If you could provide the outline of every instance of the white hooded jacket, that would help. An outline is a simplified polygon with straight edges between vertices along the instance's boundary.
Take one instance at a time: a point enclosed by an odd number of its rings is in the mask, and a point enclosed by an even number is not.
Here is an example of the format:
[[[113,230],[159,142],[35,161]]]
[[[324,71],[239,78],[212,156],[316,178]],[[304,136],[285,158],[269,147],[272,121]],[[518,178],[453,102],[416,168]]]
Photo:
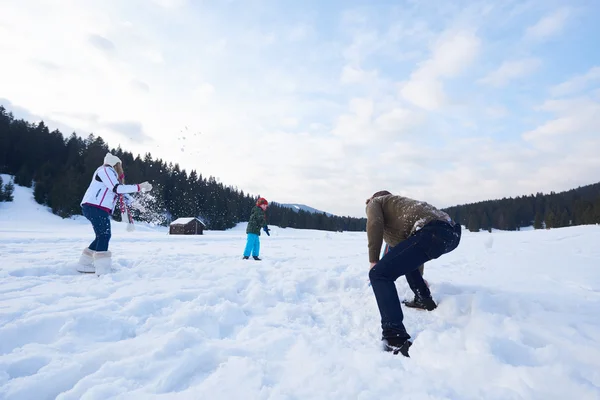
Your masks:
[[[80,204],[82,205],[86,204],[98,207],[112,213],[116,204],[119,195],[127,193],[140,192],[140,186],[136,184],[132,185],[119,184],[117,173],[113,167],[107,165],[103,165],[96,170]]]

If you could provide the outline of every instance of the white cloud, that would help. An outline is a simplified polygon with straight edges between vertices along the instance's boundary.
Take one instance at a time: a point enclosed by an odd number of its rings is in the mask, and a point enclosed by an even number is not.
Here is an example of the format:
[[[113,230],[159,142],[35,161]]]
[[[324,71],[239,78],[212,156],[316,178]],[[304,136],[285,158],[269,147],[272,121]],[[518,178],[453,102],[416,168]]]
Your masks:
[[[411,75],[410,80],[401,84],[400,94],[408,101],[417,106],[427,110],[436,110],[443,106],[447,100],[442,79],[455,77],[462,73],[474,60],[479,50],[481,43],[480,39],[471,32],[459,31],[447,31],[440,36],[431,49],[431,57],[420,65]]]
[[[138,79],[132,79],[131,82],[131,86],[135,89],[144,92],[149,92],[150,90],[149,85],[144,82]]]
[[[163,55],[161,51],[157,49],[146,49],[148,50],[143,50],[141,53],[144,58],[155,64],[163,64],[164,60]]]
[[[333,129],[332,134],[340,138],[346,143],[367,143],[372,139],[369,135],[373,133],[369,128],[372,120],[374,109],[374,104],[372,99],[368,98],[352,98],[349,104],[349,112],[339,116]]]
[[[474,60],[481,46],[481,41],[474,33],[466,31],[447,31],[440,36],[434,45],[432,51],[432,57],[414,74],[418,77],[421,76],[430,76],[453,77],[458,75],[464,71]]]
[[[561,32],[565,25],[567,20],[571,13],[571,11],[567,8],[561,8],[542,18],[535,24],[526,29],[525,38],[533,40],[540,40],[548,38]]]
[[[526,77],[538,69],[541,64],[541,60],[534,58],[526,58],[526,59],[506,61],[500,65],[497,69],[491,72],[479,81],[480,83],[496,87],[500,87],[505,85],[511,81],[520,78]]]
[[[579,92],[588,88],[590,84],[593,84],[600,81],[600,66],[596,66],[591,68],[588,72],[583,75],[575,76],[568,80],[551,88],[550,91],[552,95],[557,97],[572,94]]]
[[[354,33],[352,43],[344,49],[343,56],[351,63],[355,65],[360,65],[363,60],[370,54],[375,53],[383,44],[378,34],[373,31],[361,31]]]
[[[413,78],[401,86],[401,93],[404,98],[412,104],[429,111],[433,111],[442,107],[446,102],[446,96],[442,82],[434,77],[429,78]]]
[[[350,65],[345,65],[342,71],[341,77],[340,79],[342,84],[363,84],[375,81],[377,79],[378,75],[377,71],[366,71],[359,67],[354,66]]]
[[[503,118],[509,115],[509,113],[508,109],[504,106],[498,105],[500,106],[490,106],[485,108],[485,114],[491,118],[496,119]]]
[[[536,102],[535,93],[515,94],[510,85],[493,91],[473,84],[483,65],[477,64],[481,49],[497,51],[512,44],[510,34],[503,36],[498,47],[485,39],[490,28],[495,34],[514,33],[515,24],[509,25],[511,0],[504,2],[487,15],[478,6],[468,13],[450,3],[426,11],[415,1],[404,8],[375,8],[368,5],[344,17],[337,5],[330,5],[327,29],[314,22],[315,10],[287,13],[278,2],[228,5],[177,0],[131,1],[22,0],[3,4],[0,16],[0,95],[25,115],[45,118],[49,125],[73,128],[82,136],[94,131],[111,145],[174,162],[254,194],[260,193],[275,201],[302,202],[333,213],[363,216],[364,197],[383,188],[444,205],[526,193],[539,188],[538,182],[555,191],[567,178],[560,168],[571,168],[582,182],[594,175],[580,166],[586,161],[593,166],[592,150],[599,150],[593,139],[597,98],[585,98],[579,103],[546,103],[540,111],[551,115],[527,130],[521,125],[542,118],[529,105]],[[595,78],[591,70],[583,79],[559,85],[553,93],[568,94],[590,87]],[[491,81],[501,82],[522,76],[507,67]],[[546,23],[530,32],[540,37],[551,32]],[[570,130],[589,133],[569,142]],[[506,11],[501,24],[495,24],[496,10]],[[567,160],[557,147],[570,154]],[[510,54],[494,54],[506,60]],[[522,138],[514,133],[528,131]]]
[[[421,189],[424,197],[430,199],[432,203],[444,206],[505,197],[514,197],[541,191],[545,192],[567,190],[578,186],[597,182],[600,169],[600,159],[596,156],[600,150],[600,140],[589,134],[585,140],[566,140],[558,147],[534,147],[511,140],[499,140],[481,138],[457,140],[452,148],[444,149],[439,156],[452,161],[443,168],[430,174],[429,178],[432,186],[437,187],[438,191],[433,191],[423,183],[407,188],[407,193],[415,192]],[[552,142],[552,138],[546,138],[547,142]]]
[[[289,116],[291,117],[284,117],[280,119],[279,124],[284,128],[294,128],[298,127],[299,123],[299,122],[298,118]]]
[[[180,8],[184,6],[188,3],[188,0],[153,0],[151,1],[162,7],[169,9],[175,9]]]
[[[212,84],[208,83],[202,83],[194,88],[192,93],[192,97],[195,101],[194,102],[195,104],[202,105],[208,103],[213,96],[215,92],[215,88]]]
[[[115,46],[113,42],[106,38],[100,35],[93,34],[88,36],[88,42],[93,46],[98,49],[102,51],[109,52],[111,52],[115,50]]]
[[[379,130],[385,133],[389,132],[394,133],[398,133],[405,132],[420,125],[423,121],[422,115],[412,110],[398,107],[391,110],[377,117],[374,121],[374,126]]]
[[[291,41],[301,41],[306,39],[313,35],[314,31],[312,26],[308,24],[296,24],[295,26],[291,27],[287,33],[287,39]]]
[[[590,137],[600,137],[600,102],[587,98],[573,98],[575,99],[557,100],[549,100],[540,106],[540,110],[554,113],[556,117],[546,122],[532,130],[525,132],[523,135],[524,140],[528,141],[540,147],[551,148],[559,148],[565,143],[561,140],[556,140],[562,137],[570,141],[576,140],[583,141]]]

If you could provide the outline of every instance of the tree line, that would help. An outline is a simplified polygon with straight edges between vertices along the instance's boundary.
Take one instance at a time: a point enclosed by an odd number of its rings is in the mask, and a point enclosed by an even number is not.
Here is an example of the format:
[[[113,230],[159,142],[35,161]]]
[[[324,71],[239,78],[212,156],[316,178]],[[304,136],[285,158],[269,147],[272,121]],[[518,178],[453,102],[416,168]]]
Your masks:
[[[96,168],[101,165],[109,146],[103,139],[92,134],[84,139],[73,133],[66,139],[59,130],[50,131],[43,121],[36,124],[17,119],[0,104],[0,172],[13,175],[15,184],[34,188],[34,198],[39,203],[49,206],[52,212],[64,218],[81,214],[80,201]],[[180,217],[198,217],[206,223],[208,229],[219,230],[231,228],[238,222],[247,221],[257,196],[223,184],[212,176],[206,177],[194,169],[188,172],[175,163],[153,158],[150,153],[135,156],[119,147],[110,150],[122,160],[127,182],[151,181],[154,186],[154,190],[141,198],[145,211],[134,210],[134,219],[164,225]],[[533,225],[536,229],[600,223],[600,182],[559,193],[539,194],[491,200],[445,208],[451,217],[472,231],[497,229],[504,230],[515,230]],[[296,210],[272,202],[267,212],[268,224],[285,227],[334,231],[366,231],[366,218],[342,217]],[[0,201],[11,201],[14,188],[12,182],[5,183],[0,182]],[[120,221],[120,212],[117,206],[113,218]]]
[[[97,167],[102,165],[104,157],[109,148],[102,138],[90,134],[85,140],[73,133],[66,139],[59,130],[50,131],[43,121],[35,124],[16,118],[0,105],[0,172],[13,175],[15,184],[34,188],[34,197],[37,202],[49,206],[53,213],[65,218],[81,214],[80,201]],[[224,185],[212,176],[205,177],[196,170],[187,171],[175,163],[153,158],[151,153],[135,156],[119,147],[110,151],[122,160],[127,182],[140,182],[146,180],[151,181],[155,189],[139,199],[145,211],[133,210],[134,219],[164,225],[180,217],[199,217],[212,230],[229,229],[239,222],[248,221],[251,210],[258,196],[247,193],[234,187]],[[291,209],[272,202],[267,212],[268,224],[301,229],[314,229],[334,231],[365,231],[367,219],[335,216]],[[116,221],[121,219],[118,206],[113,214]]]
[[[492,228],[503,230],[519,230],[520,228],[532,226],[536,229],[565,227],[577,225],[600,224],[600,182],[558,193],[552,192],[548,194],[539,193],[513,198],[506,198],[450,207],[444,210],[455,220],[459,222],[473,232],[484,230],[491,231]]]

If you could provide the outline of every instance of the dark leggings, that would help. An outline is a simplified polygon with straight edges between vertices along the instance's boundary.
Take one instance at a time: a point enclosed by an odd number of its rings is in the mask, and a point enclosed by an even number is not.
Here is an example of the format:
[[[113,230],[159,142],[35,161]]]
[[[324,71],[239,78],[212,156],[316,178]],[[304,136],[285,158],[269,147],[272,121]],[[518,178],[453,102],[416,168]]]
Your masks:
[[[90,205],[84,204],[82,207],[83,214],[92,224],[93,229],[96,236],[89,246],[89,249],[95,251],[107,251],[111,235],[111,229],[110,216],[108,212],[102,209]]]

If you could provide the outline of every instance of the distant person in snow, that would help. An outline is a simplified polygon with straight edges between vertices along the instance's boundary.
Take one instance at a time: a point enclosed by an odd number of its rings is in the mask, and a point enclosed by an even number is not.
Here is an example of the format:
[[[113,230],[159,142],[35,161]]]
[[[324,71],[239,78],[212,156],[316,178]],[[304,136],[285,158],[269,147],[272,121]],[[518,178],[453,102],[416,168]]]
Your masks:
[[[111,226],[110,217],[120,196],[124,196],[128,203],[132,202],[132,198],[125,194],[136,192],[146,192],[152,190],[152,185],[148,182],[127,185],[123,184],[124,176],[121,160],[109,152],[105,156],[103,165],[95,170],[90,184],[82,199],[81,204],[83,214],[91,223],[96,237],[89,246],[83,250],[77,268],[78,272],[95,273],[99,274],[110,272],[111,268],[111,252],[107,250],[111,236]]]
[[[268,236],[270,236],[270,232],[267,225],[265,212],[268,206],[268,201],[260,196],[256,201],[256,206],[252,209],[246,232],[247,234],[247,243],[243,255],[243,259],[248,259],[252,254],[253,260],[262,260],[259,258],[260,246],[260,239],[259,239],[261,228],[263,229]]]
[[[408,358],[408,350],[412,343],[403,323],[403,314],[394,281],[404,274],[415,296],[413,300],[404,302],[406,306],[431,311],[437,307],[419,270],[419,266],[452,251],[458,246],[461,236],[461,226],[453,221],[446,213],[424,202],[392,194],[387,191],[378,191],[366,201],[368,249],[370,265],[369,277],[381,316],[382,336],[384,350],[402,354]],[[383,240],[391,244],[398,243],[391,248],[389,252],[379,259]]]

